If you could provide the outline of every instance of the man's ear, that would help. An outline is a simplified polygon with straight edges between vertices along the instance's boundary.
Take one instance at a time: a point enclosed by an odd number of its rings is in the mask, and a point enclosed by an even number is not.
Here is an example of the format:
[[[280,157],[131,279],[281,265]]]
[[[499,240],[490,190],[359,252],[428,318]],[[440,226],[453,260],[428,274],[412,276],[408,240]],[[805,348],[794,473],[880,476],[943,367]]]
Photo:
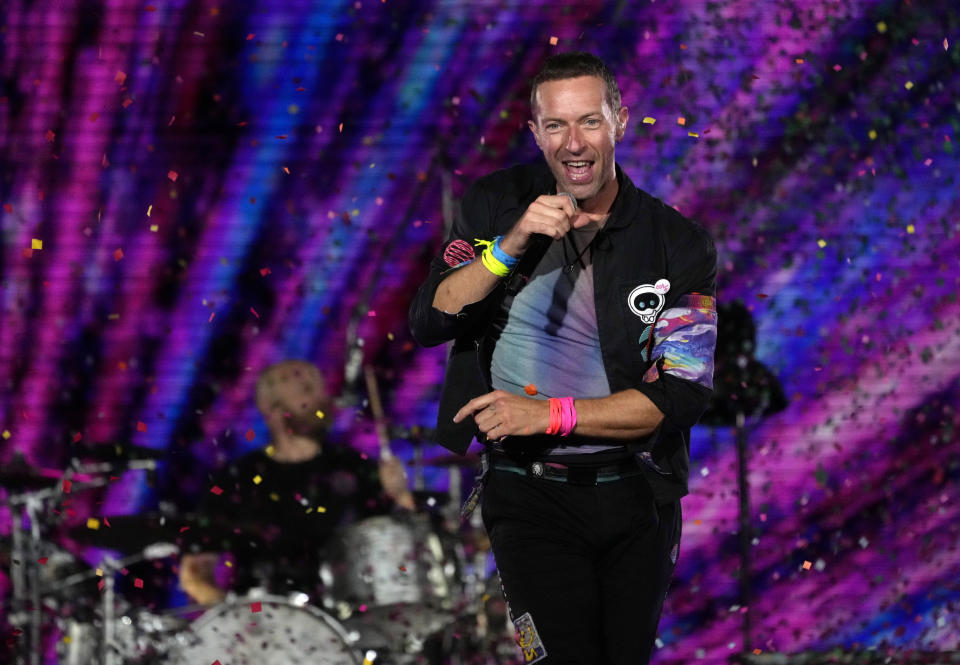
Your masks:
[[[621,106],[620,110],[618,111],[615,137],[618,142],[623,139],[629,117],[629,109],[625,106]]]
[[[536,143],[538,147],[542,150],[542,146],[540,141],[539,130],[534,120],[528,120],[528,127],[533,135]]]

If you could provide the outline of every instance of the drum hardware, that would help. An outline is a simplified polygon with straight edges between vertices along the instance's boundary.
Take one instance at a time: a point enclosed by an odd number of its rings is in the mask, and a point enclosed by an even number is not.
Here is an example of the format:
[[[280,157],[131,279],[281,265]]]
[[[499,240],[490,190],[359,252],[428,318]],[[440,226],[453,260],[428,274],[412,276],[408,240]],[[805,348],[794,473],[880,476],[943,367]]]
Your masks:
[[[20,665],[40,665],[43,618],[41,612],[44,590],[40,568],[48,559],[43,557],[45,541],[43,532],[44,518],[48,515],[47,504],[67,491],[81,491],[105,485],[109,482],[106,478],[87,479],[70,470],[65,472],[28,466],[20,457],[0,473],[0,481],[6,486],[26,487],[27,491],[9,495],[4,502],[9,507],[13,521],[11,559],[12,594],[9,621],[11,625],[21,629],[25,635],[26,650],[19,648],[15,660]]]

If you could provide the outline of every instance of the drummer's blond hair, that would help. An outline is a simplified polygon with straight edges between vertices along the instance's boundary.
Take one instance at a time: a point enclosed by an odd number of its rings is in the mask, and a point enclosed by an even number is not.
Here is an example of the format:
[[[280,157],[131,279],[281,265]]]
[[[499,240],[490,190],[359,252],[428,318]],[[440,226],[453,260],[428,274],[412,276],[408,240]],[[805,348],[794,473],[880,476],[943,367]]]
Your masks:
[[[294,359],[277,362],[263,369],[257,378],[255,399],[258,409],[264,414],[277,406],[276,396],[274,386],[281,376],[287,372],[304,373],[317,382],[322,392],[326,387],[321,373],[317,366],[307,360]]]

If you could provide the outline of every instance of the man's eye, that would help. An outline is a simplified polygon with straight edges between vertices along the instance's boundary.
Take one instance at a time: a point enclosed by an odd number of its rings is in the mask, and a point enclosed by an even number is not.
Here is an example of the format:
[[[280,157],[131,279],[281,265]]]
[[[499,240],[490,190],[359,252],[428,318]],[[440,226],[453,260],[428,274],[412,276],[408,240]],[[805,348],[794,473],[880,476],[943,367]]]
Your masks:
[[[595,127],[599,126],[600,122],[598,119],[588,119],[585,124],[590,127]]]
[[[557,123],[548,123],[545,128],[549,131],[551,131],[555,130],[559,128],[559,124]]]

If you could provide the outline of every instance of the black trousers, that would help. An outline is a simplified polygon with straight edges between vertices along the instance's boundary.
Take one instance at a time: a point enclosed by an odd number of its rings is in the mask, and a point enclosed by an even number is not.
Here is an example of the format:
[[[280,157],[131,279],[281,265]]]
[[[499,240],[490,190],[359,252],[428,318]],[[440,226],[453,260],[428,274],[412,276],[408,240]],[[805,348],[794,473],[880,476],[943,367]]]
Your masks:
[[[636,665],[649,663],[665,595],[676,563],[681,532],[680,502],[657,506],[647,482],[642,475],[588,487],[491,469],[484,490],[481,507],[509,610],[526,663],[593,665]]]

